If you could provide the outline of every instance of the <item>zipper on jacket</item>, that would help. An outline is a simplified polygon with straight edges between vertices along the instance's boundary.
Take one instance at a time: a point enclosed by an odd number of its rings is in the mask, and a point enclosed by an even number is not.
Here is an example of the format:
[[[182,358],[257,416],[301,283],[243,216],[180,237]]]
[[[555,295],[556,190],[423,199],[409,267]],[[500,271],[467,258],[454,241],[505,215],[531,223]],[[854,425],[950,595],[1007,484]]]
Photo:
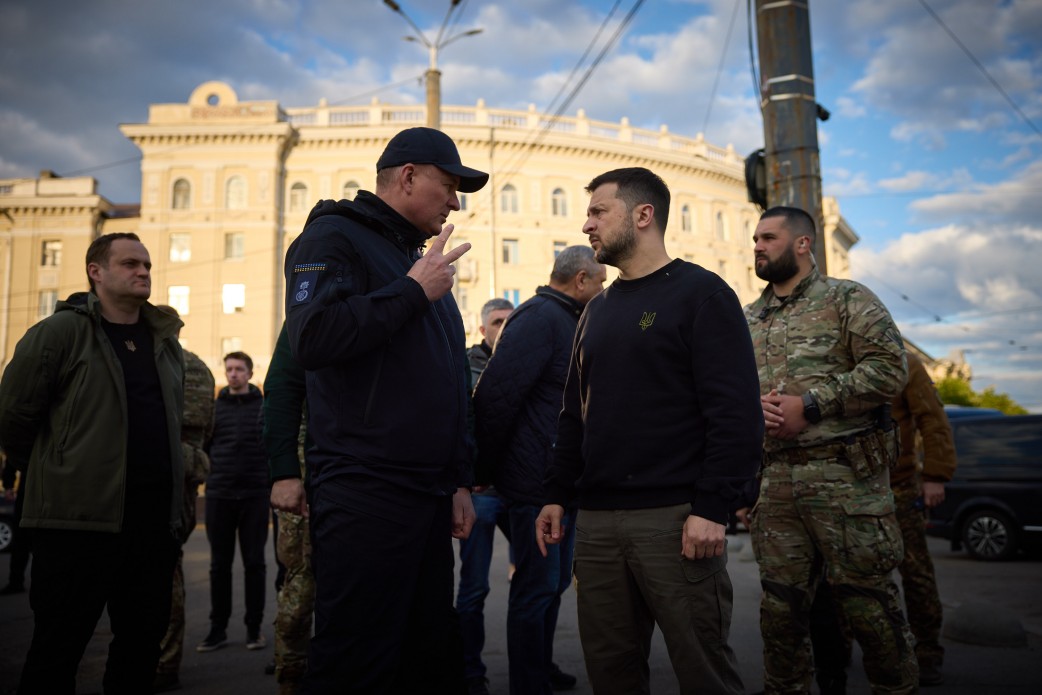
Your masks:
[[[72,392],[73,396],[63,425],[63,429],[61,439],[58,445],[59,461],[59,465],[63,464],[63,453],[72,428],[72,422],[73,418],[78,411],[78,403],[82,393],[83,387],[89,367],[84,364],[76,378]]]

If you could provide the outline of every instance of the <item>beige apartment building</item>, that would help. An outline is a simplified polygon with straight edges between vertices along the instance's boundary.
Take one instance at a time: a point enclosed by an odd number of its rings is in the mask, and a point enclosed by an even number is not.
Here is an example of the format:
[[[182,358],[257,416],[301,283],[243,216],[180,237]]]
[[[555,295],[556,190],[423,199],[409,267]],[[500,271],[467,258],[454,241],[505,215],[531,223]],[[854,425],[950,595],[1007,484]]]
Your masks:
[[[14,347],[27,328],[53,311],[54,301],[86,288],[84,257],[89,241],[103,232],[135,231],[149,250],[153,261],[153,302],[175,305],[186,322],[181,341],[220,375],[224,353],[244,349],[256,360],[255,382],[262,381],[283,316],[285,250],[301,230],[309,210],[320,199],[352,198],[359,189],[373,190],[376,162],[387,141],[400,129],[425,124],[425,107],[382,104],[285,108],[275,101],[240,101],[230,85],[210,81],[196,88],[186,103],[151,105],[147,123],[121,125],[122,132],[141,149],[141,206],[116,206],[98,194],[93,177],[58,178],[45,171],[38,179],[0,179],[0,367],[6,366]],[[655,131],[588,119],[584,113],[558,119],[536,112],[489,108],[480,100],[475,106],[442,106],[442,127],[457,143],[465,164],[492,172],[489,184],[480,192],[460,195],[462,209],[449,218],[456,226],[452,245],[467,241],[474,247],[459,261],[455,292],[471,342],[477,342],[480,307],[489,297],[505,297],[518,304],[547,282],[556,252],[569,245],[588,243],[581,232],[588,197],[583,188],[595,175],[617,167],[644,166],[661,175],[673,193],[666,245],[671,255],[697,263],[725,277],[745,304],[756,297],[764,285],[753,272],[751,236],[760,213],[747,199],[743,159],[733,149],[670,133],[665,126]],[[835,199],[824,200],[825,241],[829,274],[849,278],[848,250],[859,239],[842,217]]]

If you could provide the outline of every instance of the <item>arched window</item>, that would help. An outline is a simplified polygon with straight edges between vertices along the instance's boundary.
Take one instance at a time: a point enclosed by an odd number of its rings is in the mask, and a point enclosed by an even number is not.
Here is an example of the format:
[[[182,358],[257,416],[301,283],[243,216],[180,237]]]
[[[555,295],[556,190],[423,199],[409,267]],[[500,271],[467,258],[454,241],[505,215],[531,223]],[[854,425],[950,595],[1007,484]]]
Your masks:
[[[552,216],[565,217],[568,215],[567,209],[567,197],[564,190],[561,188],[555,188],[552,193]]]
[[[518,203],[518,196],[517,189],[511,184],[507,184],[501,189],[500,202],[501,213],[517,213],[519,208]]]
[[[692,231],[692,225],[690,205],[684,204],[681,209],[681,231],[689,233]]]
[[[295,182],[290,189],[289,206],[290,212],[305,210],[307,205],[308,191],[307,186],[301,182]]]
[[[178,178],[173,185],[172,206],[173,209],[189,209],[191,206],[191,185],[185,178]]]
[[[726,240],[728,239],[726,220],[723,211],[717,211],[715,218],[715,225],[716,237],[720,240]]]
[[[245,179],[241,176],[234,176],[229,178],[226,184],[225,207],[230,210],[241,210],[247,208],[247,187]]]
[[[357,194],[360,189],[360,185],[355,181],[352,180],[345,183],[342,190],[342,198],[350,201],[354,200]]]

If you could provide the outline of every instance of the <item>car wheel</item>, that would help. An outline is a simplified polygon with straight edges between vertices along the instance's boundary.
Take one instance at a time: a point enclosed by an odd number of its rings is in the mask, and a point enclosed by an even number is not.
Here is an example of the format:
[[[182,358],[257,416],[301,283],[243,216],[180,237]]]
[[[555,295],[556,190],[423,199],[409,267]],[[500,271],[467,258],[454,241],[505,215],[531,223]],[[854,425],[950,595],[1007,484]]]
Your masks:
[[[8,549],[12,543],[14,532],[13,526],[9,520],[0,518],[0,553]]]
[[[1013,522],[1005,513],[994,510],[978,510],[968,516],[962,528],[962,539],[969,553],[979,560],[1004,560],[1013,556],[1017,550],[1017,540]]]

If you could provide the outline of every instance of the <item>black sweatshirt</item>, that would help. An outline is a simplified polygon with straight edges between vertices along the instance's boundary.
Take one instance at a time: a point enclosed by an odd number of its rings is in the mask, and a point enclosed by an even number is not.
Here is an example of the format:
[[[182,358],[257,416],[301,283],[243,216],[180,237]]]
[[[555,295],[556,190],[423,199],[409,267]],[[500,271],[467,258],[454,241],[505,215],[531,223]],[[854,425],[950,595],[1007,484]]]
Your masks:
[[[581,509],[643,509],[690,502],[692,514],[724,524],[733,501],[760,466],[764,428],[757,373],[748,327],[736,295],[720,277],[696,265],[676,259],[650,275],[631,281],[618,280],[589,303],[578,327],[559,423],[555,459],[546,477],[547,502],[567,506],[576,501]]]

